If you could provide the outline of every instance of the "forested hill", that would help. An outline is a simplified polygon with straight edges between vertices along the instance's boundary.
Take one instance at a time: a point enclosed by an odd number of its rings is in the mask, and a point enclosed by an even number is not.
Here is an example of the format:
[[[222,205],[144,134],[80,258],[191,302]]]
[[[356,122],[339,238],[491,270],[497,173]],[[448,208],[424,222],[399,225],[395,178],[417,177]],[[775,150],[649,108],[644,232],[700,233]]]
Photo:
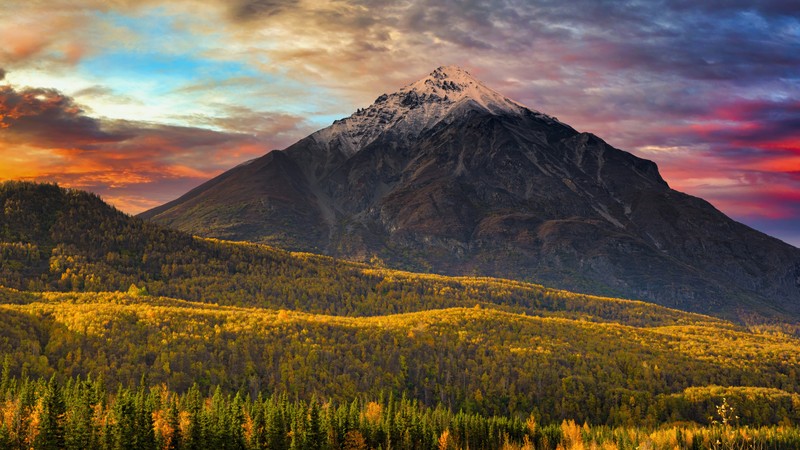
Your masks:
[[[48,379],[51,375],[101,378],[109,387],[134,385],[145,373],[149,383],[184,392],[196,383],[205,393],[219,385],[224,392],[240,392],[254,399],[260,394],[287,393],[291,398],[345,401],[363,395],[373,399],[389,393],[456,410],[527,417],[532,412],[545,424],[570,419],[597,424],[655,424],[685,419],[705,423],[725,397],[739,410],[742,423],[758,425],[800,420],[800,364],[797,340],[782,334],[749,332],[726,323],[637,327],[575,319],[523,315],[480,307],[444,309],[373,317],[341,317],[280,310],[223,306],[123,293],[24,293],[0,288],[0,357],[11,363],[11,375]]]
[[[718,319],[641,302],[580,295],[526,283],[486,278],[458,278],[401,272],[314,255],[285,252],[261,245],[225,242],[194,237],[132,218],[110,207],[94,195],[51,185],[11,182],[0,185],[0,360],[5,361],[4,379],[92,377],[102,379],[107,386],[132,386],[145,375],[148,381],[182,393],[195,384],[206,391],[219,385],[224,392],[246,394],[253,400],[261,394],[286,393],[303,401],[316,397],[340,402],[361,396],[404,395],[433,408],[439,403],[450,409],[526,417],[532,412],[546,423],[572,419],[598,424],[653,424],[679,420],[704,421],[725,396],[739,408],[746,423],[765,424],[800,420],[800,342],[780,327],[749,328]],[[13,416],[0,400],[0,436],[13,425]],[[22,404],[8,396],[8,406]]]
[[[280,308],[336,315],[365,316],[429,310],[450,307],[492,306],[515,312],[617,322],[635,326],[715,322],[707,316],[687,313],[651,304],[575,294],[527,283],[489,278],[448,277],[395,271],[311,254],[291,253],[262,245],[227,242],[194,237],[125,215],[104,203],[98,196],[81,191],[64,189],[54,185],[19,182],[0,183],[0,203],[3,207],[0,224],[0,284],[20,290],[37,291],[127,291],[132,287],[152,295],[228,305]]]

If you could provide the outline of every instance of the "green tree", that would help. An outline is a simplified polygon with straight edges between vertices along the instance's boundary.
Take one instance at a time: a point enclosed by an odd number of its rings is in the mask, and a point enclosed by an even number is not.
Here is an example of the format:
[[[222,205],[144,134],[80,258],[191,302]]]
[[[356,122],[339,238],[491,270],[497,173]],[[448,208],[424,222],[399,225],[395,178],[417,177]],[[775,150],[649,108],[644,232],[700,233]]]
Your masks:
[[[322,424],[320,407],[316,399],[312,399],[308,409],[308,419],[303,440],[303,450],[321,450],[324,448],[325,440],[325,436]]]
[[[40,399],[39,422],[39,427],[34,444],[34,448],[38,450],[60,450],[65,448],[64,425],[66,406],[63,398],[63,394],[56,380],[55,375],[53,375],[45,387],[44,394]]]

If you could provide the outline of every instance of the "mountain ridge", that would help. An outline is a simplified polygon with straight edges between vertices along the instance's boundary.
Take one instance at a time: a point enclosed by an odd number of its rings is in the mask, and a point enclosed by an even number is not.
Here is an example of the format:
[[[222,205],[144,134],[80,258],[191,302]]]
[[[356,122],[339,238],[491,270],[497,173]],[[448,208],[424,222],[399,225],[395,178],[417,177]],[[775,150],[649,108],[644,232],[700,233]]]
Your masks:
[[[754,311],[767,316],[800,314],[800,250],[735,222],[703,200],[670,189],[654,163],[615,148],[591,133],[581,133],[547,115],[526,108],[477,83],[466,71],[444,67],[392,94],[383,94],[370,106],[279,151],[274,151],[219,176],[173,202],[140,215],[144,218],[204,236],[259,242],[295,250],[310,251],[367,261],[377,256],[393,267],[447,274],[481,274],[539,282],[564,289],[651,301],[673,307],[738,319]]]

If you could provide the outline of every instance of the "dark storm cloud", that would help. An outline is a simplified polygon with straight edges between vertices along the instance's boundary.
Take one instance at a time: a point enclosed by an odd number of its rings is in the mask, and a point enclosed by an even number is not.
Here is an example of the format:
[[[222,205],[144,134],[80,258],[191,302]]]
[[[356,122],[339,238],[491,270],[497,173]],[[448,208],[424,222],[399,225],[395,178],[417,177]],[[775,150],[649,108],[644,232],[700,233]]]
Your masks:
[[[796,151],[800,152],[800,99],[785,101],[770,101],[766,100],[742,101],[732,104],[719,107],[715,117],[741,124],[741,127],[733,127],[725,132],[721,133],[721,137],[737,141],[754,143],[771,142],[786,140],[794,140],[797,147]]]
[[[570,31],[570,39],[562,45],[572,64],[613,69],[635,69],[661,73],[671,73],[690,79],[727,79],[740,81],[744,78],[772,77],[797,73],[797,66],[800,61],[800,44],[797,33],[797,18],[789,15],[774,15],[783,9],[767,4],[762,8],[747,6],[715,9],[706,7],[704,2],[693,2],[694,6],[673,2],[601,2],[580,0],[572,2],[537,2],[520,6],[518,17],[534,18],[538,27],[520,28],[521,23],[515,23],[517,31],[527,36],[535,44],[543,29],[565,29]]]
[[[246,134],[219,132],[200,128],[150,124],[121,120],[103,120],[88,116],[82,108],[71,98],[54,89],[26,88],[18,91],[10,86],[0,86],[0,127],[6,128],[3,140],[10,143],[23,143],[44,148],[57,147],[104,153],[134,146],[140,154],[169,149],[205,147],[209,149],[232,142],[246,142],[254,138]]]
[[[751,10],[767,16],[782,16],[797,17],[800,13],[800,3],[790,0],[770,0],[764,1],[742,0],[711,0],[700,2],[689,0],[673,0],[670,4],[677,9],[700,9],[705,11],[710,14],[719,13],[725,11],[730,11]]]

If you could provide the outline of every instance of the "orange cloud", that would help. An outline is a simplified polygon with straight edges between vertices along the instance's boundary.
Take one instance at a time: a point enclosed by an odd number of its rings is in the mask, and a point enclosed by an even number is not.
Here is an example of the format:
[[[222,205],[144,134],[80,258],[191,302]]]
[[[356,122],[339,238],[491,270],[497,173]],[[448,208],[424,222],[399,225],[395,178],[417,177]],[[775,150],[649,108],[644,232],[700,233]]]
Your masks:
[[[124,211],[135,213],[171,199],[240,162],[262,155],[270,149],[268,141],[249,134],[218,131],[201,128],[149,124],[130,121],[108,120],[88,116],[74,100],[53,89],[27,88],[18,90],[11,86],[0,86],[0,123],[4,127],[0,137],[0,179],[27,179],[58,182],[66,186],[90,190],[98,193]],[[280,114],[273,123],[278,131],[291,127],[292,117]],[[302,121],[295,117],[294,125]]]

